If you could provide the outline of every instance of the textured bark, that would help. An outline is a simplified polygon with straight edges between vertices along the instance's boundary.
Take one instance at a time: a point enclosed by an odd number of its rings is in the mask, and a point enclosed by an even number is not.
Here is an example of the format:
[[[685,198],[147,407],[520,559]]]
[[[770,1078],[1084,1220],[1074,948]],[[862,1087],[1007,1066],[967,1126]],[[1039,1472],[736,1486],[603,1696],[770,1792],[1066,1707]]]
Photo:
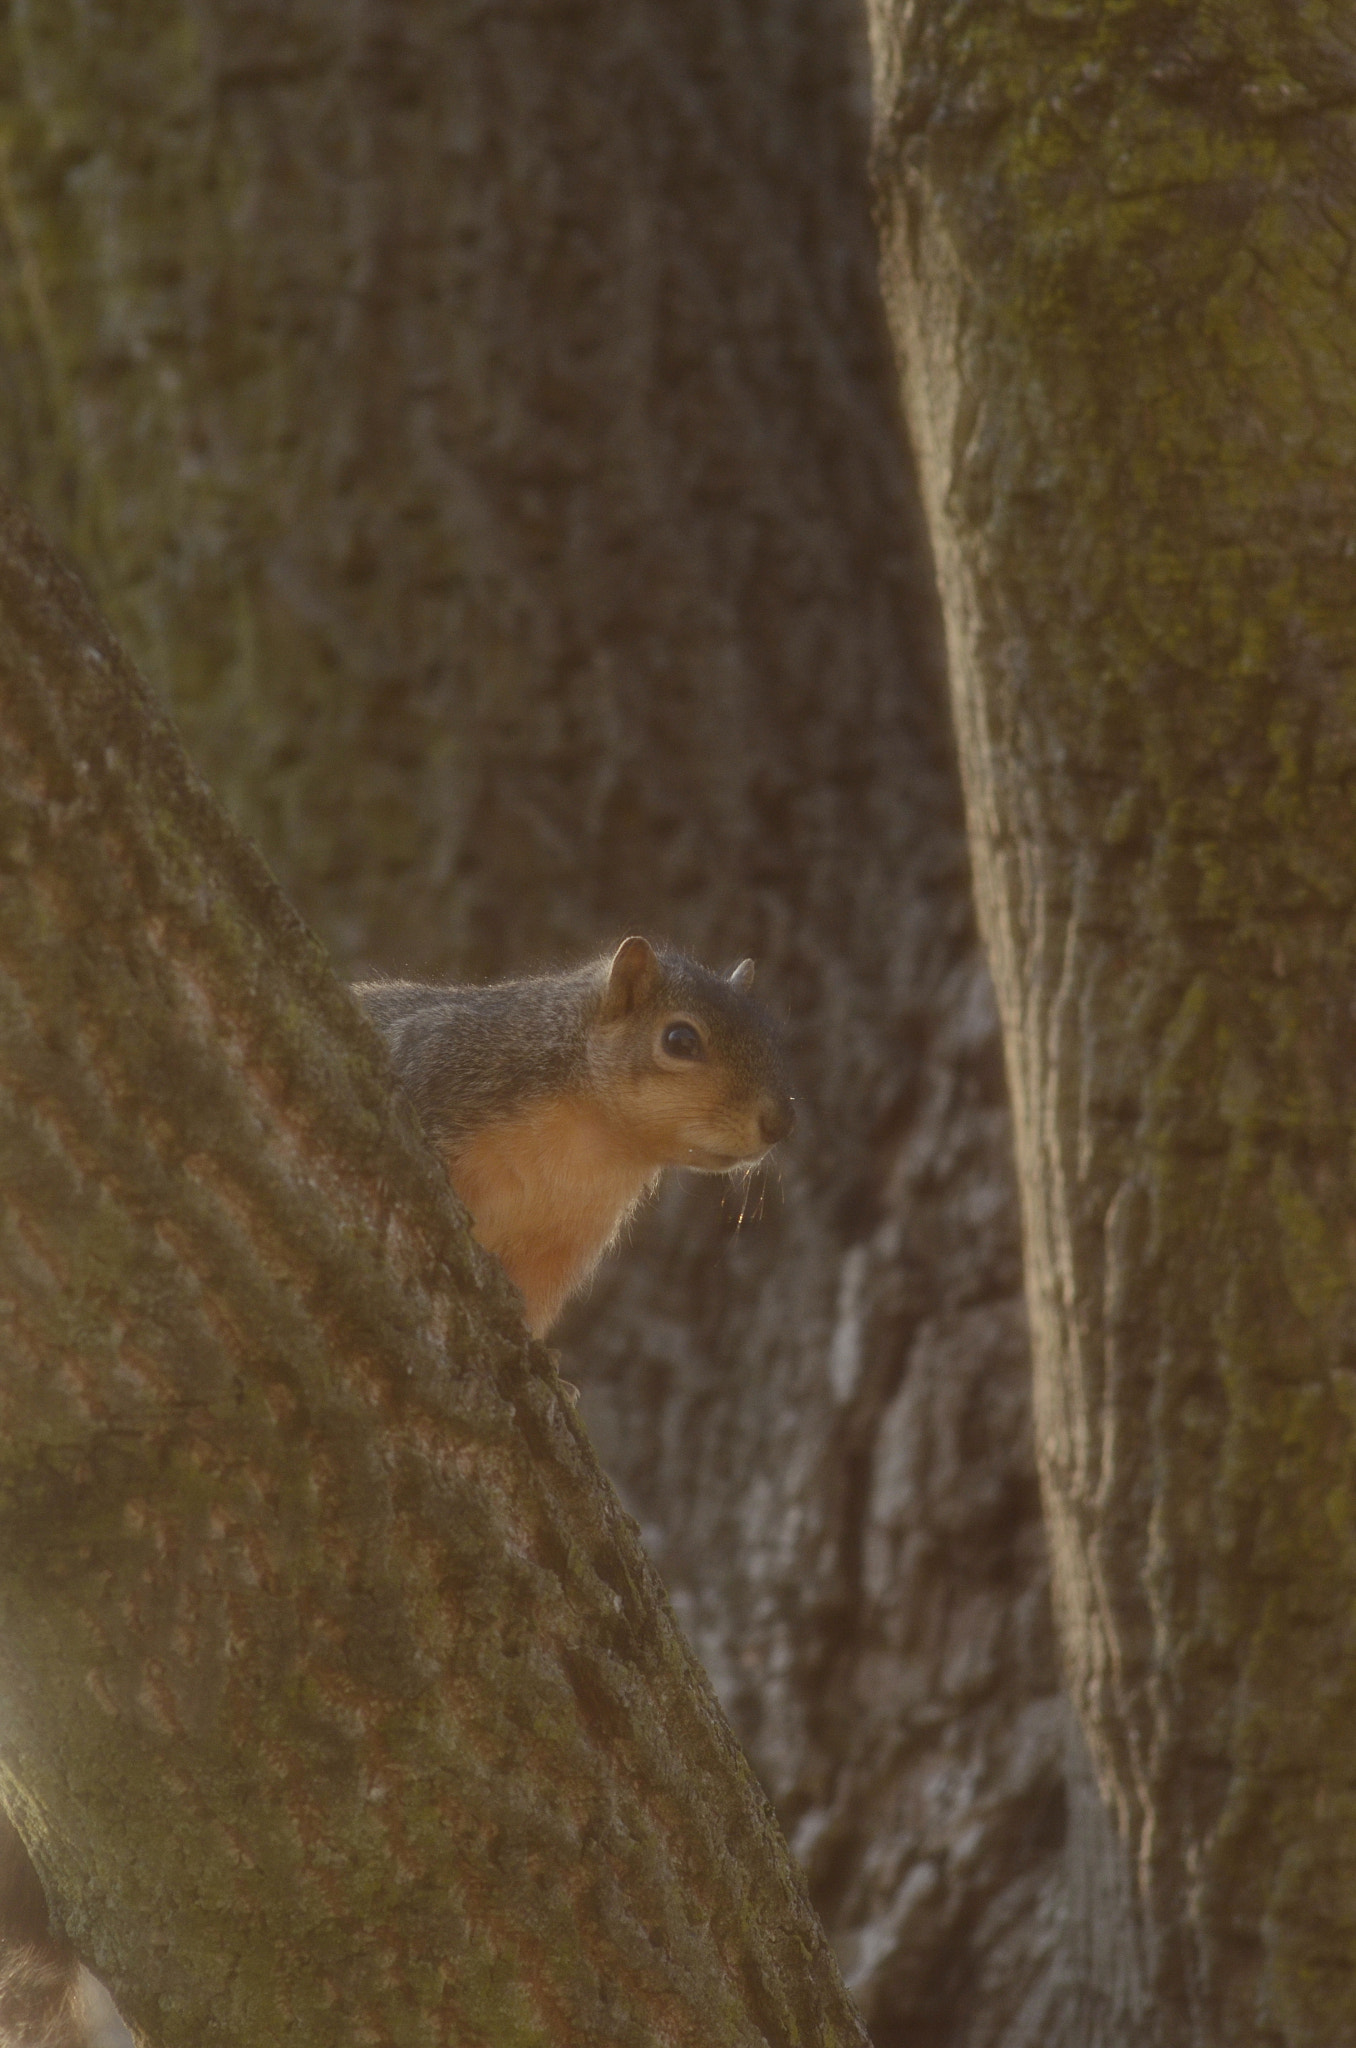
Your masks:
[[[659,931],[715,964],[758,953],[760,990],[790,1015],[802,1130],[746,1224],[711,1184],[674,1188],[566,1332],[588,1426],[799,1849],[879,2045],[1015,2041],[1037,2026],[1062,1823],[1059,1717],[1029,1428],[1016,1214],[995,1016],[974,932],[926,560],[897,429],[866,199],[866,61],[849,0],[608,0],[467,2],[13,1],[3,13],[3,447],[20,488],[75,548],[145,668],[169,692],[193,753],[341,961],[415,975],[492,973],[584,955],[631,928]]]
[[[1053,2043],[1324,2044],[1356,2038],[1356,1903],[1351,1826],[1356,1714],[1351,1617],[1356,1571],[1352,998],[1356,752],[1356,292],[1350,260],[1356,223],[1356,46],[1339,11],[1247,5],[987,8],[948,0],[878,1],[874,30],[888,284],[938,556],[981,910],[998,986],[1015,1107],[1036,1360],[1037,1434],[1065,1660],[1108,1816],[1072,1901],[1086,2003],[1045,2035]]]
[[[471,1242],[370,1030],[258,862],[217,811],[79,588],[8,515],[0,526],[0,796],[6,879],[0,902],[0,1093],[6,1178],[0,1257],[5,1358],[0,1435],[0,1672],[7,1792],[70,1931],[155,2043],[367,2040],[410,2043],[865,2042],[777,1828],[540,1346],[525,1343],[506,1285]]]

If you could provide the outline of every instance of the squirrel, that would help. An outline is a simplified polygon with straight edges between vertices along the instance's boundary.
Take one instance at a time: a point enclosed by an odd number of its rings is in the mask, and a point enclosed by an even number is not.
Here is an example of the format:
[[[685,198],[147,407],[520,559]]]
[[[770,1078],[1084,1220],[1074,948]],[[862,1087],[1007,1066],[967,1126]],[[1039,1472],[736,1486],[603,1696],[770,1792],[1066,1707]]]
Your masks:
[[[723,977],[666,946],[633,935],[610,953],[573,970],[479,986],[380,981],[356,983],[353,993],[386,1039],[396,1073],[445,1162],[481,1245],[497,1255],[521,1294],[530,1332],[543,1337],[669,1166],[723,1174],[752,1166],[794,1128],[795,1113],[775,1024],[750,995],[755,963],[746,959]]]

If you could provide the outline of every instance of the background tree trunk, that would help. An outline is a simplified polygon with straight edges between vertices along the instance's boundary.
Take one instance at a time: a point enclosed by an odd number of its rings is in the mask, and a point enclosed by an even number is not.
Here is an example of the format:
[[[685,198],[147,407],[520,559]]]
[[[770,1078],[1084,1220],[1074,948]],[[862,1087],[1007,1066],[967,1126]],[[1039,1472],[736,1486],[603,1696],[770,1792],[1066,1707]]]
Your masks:
[[[989,11],[879,0],[874,29],[889,286],[939,562],[979,893],[1005,1023],[1035,1328],[1037,1432],[1065,1660],[1108,1812],[1088,1884],[1071,1892],[1075,1977],[1099,1943],[1101,2007],[1072,2002],[1051,2043],[1331,2044],[1356,2038],[1356,1892],[1350,1791],[1356,1757],[1356,1532],[1352,986],[1356,757],[1356,293],[1350,260],[1356,213],[1351,35],[1322,11],[1045,5]]]
[[[0,1387],[0,1666],[7,1792],[76,1940],[156,2046],[360,2041],[535,2048],[562,2043],[865,2044],[779,1831],[540,1345],[526,1342],[504,1278],[472,1243],[373,1035],[251,850],[226,823],[74,578],[0,505],[0,1140],[6,1165],[0,1265],[5,1370]]]
[[[757,952],[762,990],[791,1016],[802,1130],[747,1226],[709,1183],[676,1189],[566,1332],[588,1422],[809,1873],[880,2048],[1038,2039],[1063,1829],[1059,1718],[1027,1408],[1017,1235],[996,1024],[975,937],[925,557],[895,419],[866,200],[866,57],[848,0],[596,0],[451,7],[428,0],[10,3],[1,16],[3,443],[10,476],[79,554],[128,642],[171,699],[192,751],[342,964],[422,973],[488,973],[583,952],[633,926],[660,931],[719,963]]]

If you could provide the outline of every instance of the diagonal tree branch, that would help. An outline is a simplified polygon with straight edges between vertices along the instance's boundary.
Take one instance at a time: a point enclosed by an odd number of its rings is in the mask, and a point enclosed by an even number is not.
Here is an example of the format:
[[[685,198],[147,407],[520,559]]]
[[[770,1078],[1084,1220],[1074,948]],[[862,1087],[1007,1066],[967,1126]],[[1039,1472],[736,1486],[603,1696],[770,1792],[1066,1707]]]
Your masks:
[[[5,1164],[0,1230],[0,1698],[8,1795],[62,1919],[157,2048],[203,2039],[487,2043],[838,2043],[864,2040],[776,1828],[540,1347],[525,1342],[506,1289],[468,1239],[438,1165],[391,1087],[380,1047],[252,851],[226,824],[84,594],[18,513],[0,516],[0,1142]]]

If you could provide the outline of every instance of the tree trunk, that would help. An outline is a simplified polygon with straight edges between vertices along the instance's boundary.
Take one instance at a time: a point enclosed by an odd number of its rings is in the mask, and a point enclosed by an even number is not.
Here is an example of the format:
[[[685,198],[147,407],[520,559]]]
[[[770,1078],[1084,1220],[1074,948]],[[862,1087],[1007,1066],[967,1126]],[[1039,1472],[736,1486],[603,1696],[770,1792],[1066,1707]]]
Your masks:
[[[1324,11],[1040,5],[994,11],[880,0],[873,27],[888,288],[939,565],[981,912],[998,986],[1015,1112],[1035,1350],[1037,1434],[1064,1658],[1108,1818],[1090,1822],[1092,1880],[1071,1892],[1071,1979],[1101,2004],[1072,2003],[1047,2042],[1328,2048],[1356,2037],[1356,1909],[1351,1824],[1356,1698],[1350,1619],[1356,1584],[1352,1022],[1356,463],[1356,299],[1349,260],[1356,196],[1350,116],[1356,61]]]
[[[542,2043],[865,2043],[778,1831],[540,1346],[526,1342],[504,1280],[472,1243],[371,1033],[253,854],[224,821],[80,589],[15,516],[0,512],[0,795],[7,883],[0,901],[0,1094],[6,1179],[0,1258],[6,1365],[0,1433],[0,1673],[7,1793],[72,1934],[158,2048],[203,2041]]]
[[[710,1183],[674,1188],[565,1331],[589,1426],[804,1862],[880,2048],[981,2048],[1038,2029],[1061,1865],[1062,1737],[1029,1427],[1017,1225],[995,1016],[974,932],[925,552],[897,429],[866,197],[866,50],[849,0],[585,0],[581,5],[208,0],[9,6],[3,18],[3,444],[19,487],[78,551],[129,644],[171,698],[193,754],[337,956],[354,971],[484,974],[580,955],[639,927],[721,964],[757,952],[760,988],[791,1020],[802,1129],[746,1222]]]

